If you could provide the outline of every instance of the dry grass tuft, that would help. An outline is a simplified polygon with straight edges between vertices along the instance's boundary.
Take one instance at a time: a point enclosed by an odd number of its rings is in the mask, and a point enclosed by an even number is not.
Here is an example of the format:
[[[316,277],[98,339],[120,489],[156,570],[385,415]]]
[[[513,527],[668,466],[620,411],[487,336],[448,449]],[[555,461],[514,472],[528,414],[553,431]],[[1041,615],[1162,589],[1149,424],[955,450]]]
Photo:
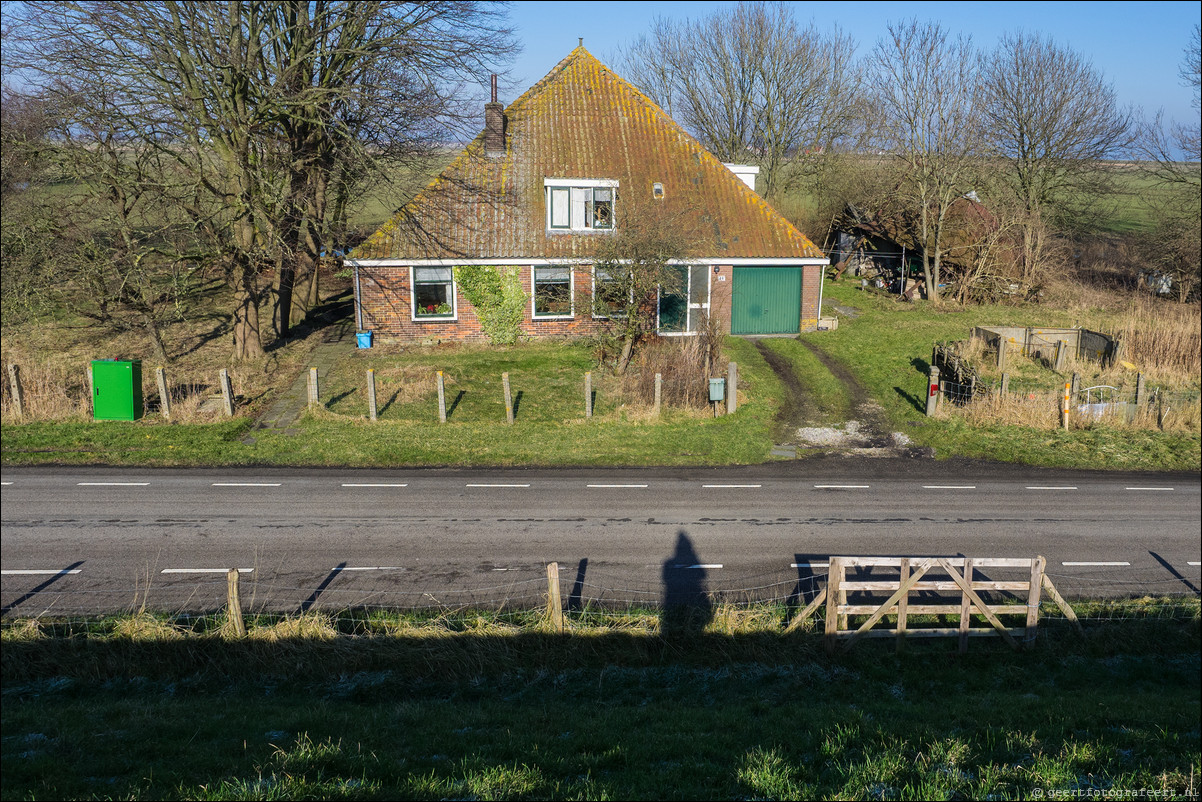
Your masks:
[[[277,642],[287,640],[334,640],[339,634],[334,618],[326,613],[308,612],[294,616],[290,616],[268,625],[256,625],[248,628],[248,639],[265,642]]]
[[[39,640],[48,637],[41,626],[37,619],[19,619],[5,626],[0,631],[0,640],[16,642]]]
[[[722,349],[723,335],[717,323],[707,318],[702,324],[696,336],[682,337],[659,337],[645,346],[637,356],[628,373],[622,377],[621,394],[631,404],[653,406],[656,373],[662,376],[662,405],[703,410],[708,408],[708,378],[724,374],[726,365]]]
[[[112,633],[113,637],[133,641],[157,641],[180,640],[185,636],[178,626],[146,613],[137,613],[126,617],[120,617],[115,621]]]

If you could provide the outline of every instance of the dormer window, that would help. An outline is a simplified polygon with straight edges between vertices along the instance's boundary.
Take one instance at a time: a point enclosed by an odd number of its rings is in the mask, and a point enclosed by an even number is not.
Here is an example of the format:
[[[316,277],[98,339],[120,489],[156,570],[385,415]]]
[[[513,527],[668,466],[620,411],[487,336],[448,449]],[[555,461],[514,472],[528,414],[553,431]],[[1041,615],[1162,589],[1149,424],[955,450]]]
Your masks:
[[[546,178],[544,182],[546,194],[547,226],[548,231],[572,231],[613,230],[615,225],[615,215],[618,181],[609,179],[558,179]]]

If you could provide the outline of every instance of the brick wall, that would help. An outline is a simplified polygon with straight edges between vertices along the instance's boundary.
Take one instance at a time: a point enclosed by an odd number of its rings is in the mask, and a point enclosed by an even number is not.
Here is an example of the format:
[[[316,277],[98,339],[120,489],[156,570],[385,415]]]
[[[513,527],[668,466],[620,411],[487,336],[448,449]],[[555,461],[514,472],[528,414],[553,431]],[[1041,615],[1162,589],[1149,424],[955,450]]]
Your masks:
[[[803,267],[800,321],[800,331],[811,331],[816,330],[820,313],[819,306],[824,266],[820,265],[807,265]]]

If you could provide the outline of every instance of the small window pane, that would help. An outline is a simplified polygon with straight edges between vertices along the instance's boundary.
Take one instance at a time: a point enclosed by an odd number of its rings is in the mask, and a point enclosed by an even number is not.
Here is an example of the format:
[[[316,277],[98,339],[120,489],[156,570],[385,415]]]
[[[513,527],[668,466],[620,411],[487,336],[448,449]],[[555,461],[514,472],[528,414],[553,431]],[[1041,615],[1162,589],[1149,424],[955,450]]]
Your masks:
[[[450,317],[454,315],[453,298],[452,267],[414,267],[414,311],[416,317]]]
[[[571,268],[563,266],[534,267],[534,317],[570,317],[572,313],[571,280]]]
[[[573,187],[571,190],[571,227],[574,229],[583,229],[587,227],[587,213],[589,205],[590,191],[586,188],[581,188]]]
[[[613,225],[613,189],[604,188],[602,189],[594,189],[593,196],[591,227],[598,229],[611,229]]]
[[[569,197],[570,193],[568,188],[551,188],[551,227],[556,228],[566,228],[570,226],[569,207]]]

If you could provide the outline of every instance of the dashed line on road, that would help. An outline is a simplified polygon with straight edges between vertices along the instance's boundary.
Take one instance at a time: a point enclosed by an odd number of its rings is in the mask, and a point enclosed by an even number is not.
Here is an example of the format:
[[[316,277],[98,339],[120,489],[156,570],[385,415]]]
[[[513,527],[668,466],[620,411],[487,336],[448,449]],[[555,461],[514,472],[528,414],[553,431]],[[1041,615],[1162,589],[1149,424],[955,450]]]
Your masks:
[[[672,566],[675,569],[683,570],[702,569],[719,569],[723,568],[723,564],[694,564],[690,565],[680,564],[676,564]]]
[[[1144,487],[1135,486],[1131,487],[1127,487],[1124,489],[1131,491],[1172,491],[1176,488],[1170,487]]]
[[[649,486],[646,484],[588,484],[586,487],[596,489],[644,489]]]
[[[5,570],[0,570],[0,575],[56,575],[79,574],[82,569],[9,569]]]
[[[216,487],[279,487],[283,483],[265,483],[243,482],[215,482],[210,485]]]
[[[3,481],[5,482],[0,482],[0,485],[5,486],[9,486],[13,484],[13,482],[7,481]]]
[[[407,487],[409,483],[342,483],[340,487],[349,488],[368,488]]]
[[[923,489],[941,489],[945,490],[962,489],[976,489],[976,486],[967,485],[963,486],[951,485],[923,485]]]
[[[469,483],[464,486],[470,488],[529,488],[531,484],[527,483]]]
[[[1193,566],[1202,566],[1202,562],[1196,561],[1189,561],[1186,565]]]
[[[227,574],[232,569],[226,568],[167,568],[160,571],[161,574],[192,574],[215,573]],[[238,573],[250,573],[256,569],[250,568],[237,568]]]
[[[1056,490],[1076,490],[1079,488],[1075,486],[1026,486],[1026,490],[1047,490],[1051,491]]]
[[[1095,562],[1083,561],[1068,561],[1060,563],[1065,567],[1075,566],[1126,566],[1130,566],[1132,563],[1125,561],[1099,561]]]
[[[822,484],[812,486],[816,489],[866,489],[870,488],[870,485],[833,485]]]
[[[795,569],[800,568],[816,568],[818,567],[829,568],[829,562],[808,562],[806,563],[791,563],[790,567]]]
[[[702,488],[711,489],[754,489],[761,488],[762,484],[704,484]]]
[[[396,566],[366,566],[362,567],[336,567],[331,569],[331,571],[378,571],[403,570],[403,568]]]
[[[150,482],[77,482],[77,486],[148,486]]]

